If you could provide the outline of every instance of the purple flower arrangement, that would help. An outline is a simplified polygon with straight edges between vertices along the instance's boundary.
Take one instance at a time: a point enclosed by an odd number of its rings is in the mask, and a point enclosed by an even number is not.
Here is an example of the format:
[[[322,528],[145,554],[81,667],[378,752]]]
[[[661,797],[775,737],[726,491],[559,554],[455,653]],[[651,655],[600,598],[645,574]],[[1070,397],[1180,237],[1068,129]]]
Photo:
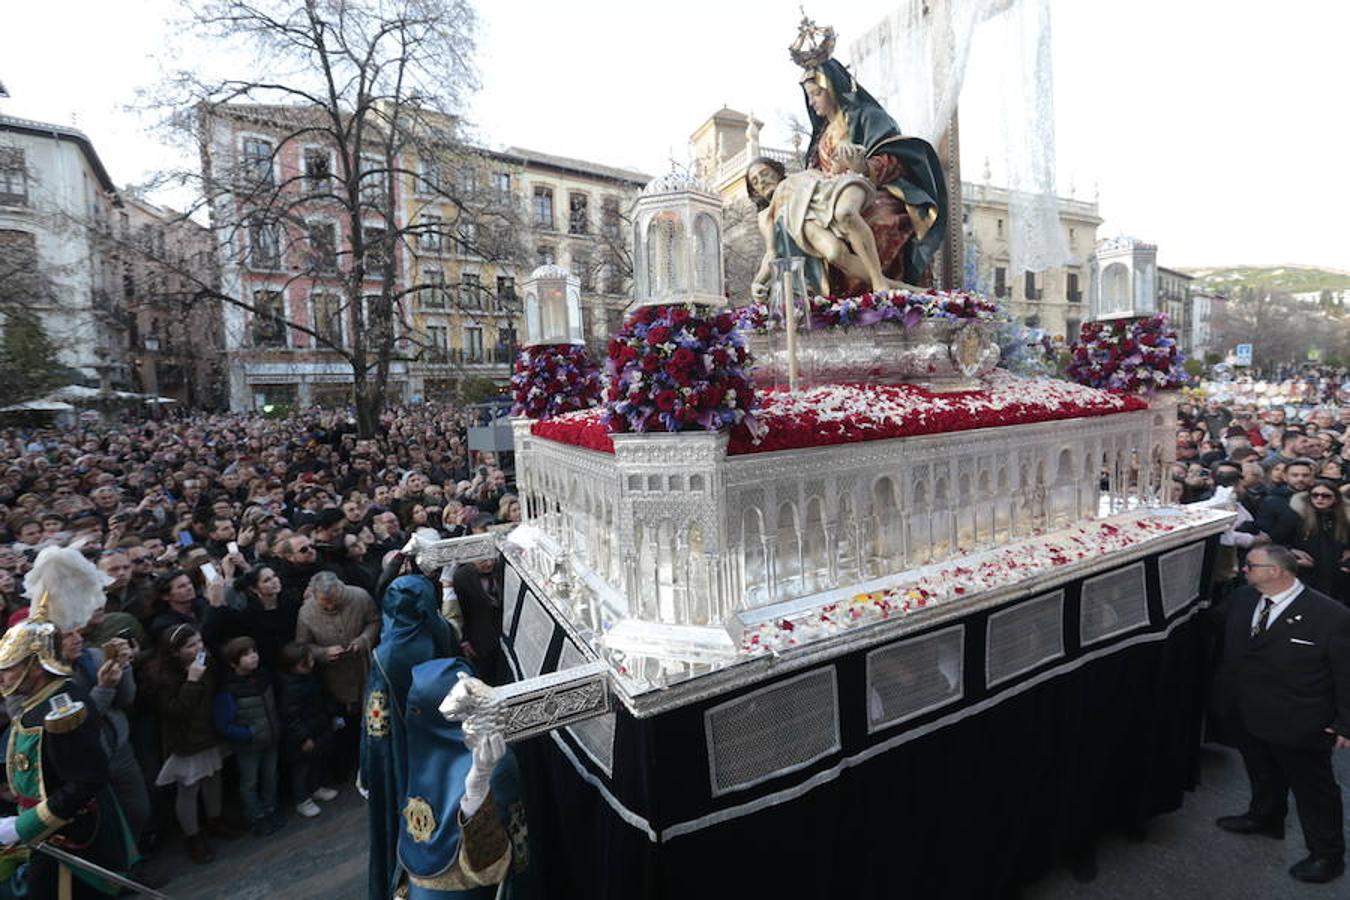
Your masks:
[[[590,408],[598,404],[602,390],[600,370],[583,346],[570,344],[529,346],[517,355],[511,382],[514,398],[513,413],[542,421],[567,412]]]
[[[1079,338],[1072,347],[1072,358],[1066,372],[1070,379],[1087,386],[1122,393],[1150,393],[1157,390],[1180,388],[1189,379],[1183,367],[1185,358],[1178,346],[1175,332],[1168,330],[1166,314],[1159,314],[1151,317],[1088,323],[1082,326]]]
[[[818,296],[811,299],[811,329],[870,327],[885,324],[895,325],[908,329],[926,320],[978,320],[994,322],[1002,321],[1003,317],[997,305],[978,295],[963,291],[949,292],[933,290],[921,292],[900,290],[868,293],[859,296],[842,298]],[[742,327],[761,332],[782,327],[778,316],[770,312],[765,304],[757,303],[741,309],[738,314]]]
[[[607,372],[609,382],[605,420],[611,432],[675,432],[691,430],[722,431],[742,424],[754,429],[754,393],[746,371],[751,358],[732,311],[704,312],[685,305],[639,307],[609,342]]]

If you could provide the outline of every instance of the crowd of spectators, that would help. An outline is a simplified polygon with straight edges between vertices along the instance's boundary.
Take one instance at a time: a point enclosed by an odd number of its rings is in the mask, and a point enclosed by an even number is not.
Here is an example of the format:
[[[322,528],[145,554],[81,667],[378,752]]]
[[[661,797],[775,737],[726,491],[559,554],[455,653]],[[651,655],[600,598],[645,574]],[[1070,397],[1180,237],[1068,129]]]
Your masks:
[[[377,589],[412,534],[431,540],[509,527],[521,517],[510,479],[492,455],[467,451],[465,415],[454,407],[428,404],[388,411],[376,439],[358,440],[355,424],[344,413],[313,411],[278,420],[257,415],[212,415],[170,421],[0,431],[0,600],[7,625],[28,615],[22,578],[44,545],[77,543],[110,579],[105,607],[82,632],[63,634],[62,653],[100,711],[115,791],[143,854],[177,821],[195,863],[214,858],[208,840],[270,834],[285,824],[285,809],[310,818],[351,782],[357,766],[362,695],[381,625]],[[465,655],[488,664],[494,649],[491,567],[466,564],[444,577],[464,594],[457,615]]]
[[[1184,504],[1231,496],[1237,503],[1238,521],[1223,543],[1231,548],[1215,578],[1231,587],[1241,576],[1240,561],[1251,547],[1271,542],[1291,549],[1298,560],[1300,580],[1347,605],[1350,600],[1350,405],[1303,408],[1282,403],[1256,404],[1211,398],[1203,402],[1179,404],[1178,415],[1177,460],[1172,476]]]

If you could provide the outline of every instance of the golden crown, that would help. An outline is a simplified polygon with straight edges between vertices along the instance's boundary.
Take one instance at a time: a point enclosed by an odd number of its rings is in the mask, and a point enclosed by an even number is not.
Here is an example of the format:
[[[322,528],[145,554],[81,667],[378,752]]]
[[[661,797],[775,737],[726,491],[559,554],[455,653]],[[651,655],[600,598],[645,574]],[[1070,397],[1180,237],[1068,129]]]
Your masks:
[[[803,15],[796,38],[789,48],[790,56],[795,63],[805,69],[812,69],[822,64],[832,56],[836,41],[836,34],[833,28],[818,26],[814,21]]]

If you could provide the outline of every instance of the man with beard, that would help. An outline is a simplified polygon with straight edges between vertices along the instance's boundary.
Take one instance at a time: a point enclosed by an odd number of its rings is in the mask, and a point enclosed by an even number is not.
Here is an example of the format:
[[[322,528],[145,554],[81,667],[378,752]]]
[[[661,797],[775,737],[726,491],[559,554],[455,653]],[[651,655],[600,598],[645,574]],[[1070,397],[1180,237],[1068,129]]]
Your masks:
[[[1290,508],[1290,499],[1293,495],[1307,490],[1311,487],[1314,476],[1314,465],[1310,460],[1299,458],[1288,463],[1285,470],[1285,483],[1267,487],[1254,515],[1256,529],[1270,536],[1271,541],[1282,546],[1287,546],[1296,540],[1302,519]]]

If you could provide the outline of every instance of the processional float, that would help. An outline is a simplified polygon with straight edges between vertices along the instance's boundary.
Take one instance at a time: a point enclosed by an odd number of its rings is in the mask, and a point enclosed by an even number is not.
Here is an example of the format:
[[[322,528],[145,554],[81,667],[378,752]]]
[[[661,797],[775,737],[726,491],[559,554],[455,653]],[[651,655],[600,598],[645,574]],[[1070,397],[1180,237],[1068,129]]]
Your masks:
[[[793,48],[815,133],[801,172],[750,161],[747,193],[759,203],[768,252],[754,303],[732,310],[723,295],[721,198],[692,176],[672,173],[647,185],[632,210],[636,302],[623,329],[610,342],[605,392],[582,345],[576,280],[552,266],[535,272],[526,296],[527,358],[518,371],[517,396],[556,399],[587,390],[602,404],[512,421],[523,522],[509,533],[422,546],[416,560],[426,571],[488,551],[505,556],[503,643],[515,682],[462,695],[445,711],[513,742],[542,739],[552,801],[602,823],[559,836],[574,877],[596,896],[663,895],[729,846],[810,833],[858,771],[883,795],[897,788],[877,765],[920,741],[1098,661],[1167,640],[1192,621],[1228,511],[1177,506],[1171,493],[1175,407],[1165,392],[1147,399],[998,370],[998,308],[977,295],[918,287],[947,213],[941,168],[928,144],[905,136],[830,54],[834,35],[807,22]],[[884,199],[901,234],[862,239],[856,232]],[[869,278],[861,293],[832,296],[831,287]],[[1177,356],[1167,344],[1146,350],[1170,366]]]

